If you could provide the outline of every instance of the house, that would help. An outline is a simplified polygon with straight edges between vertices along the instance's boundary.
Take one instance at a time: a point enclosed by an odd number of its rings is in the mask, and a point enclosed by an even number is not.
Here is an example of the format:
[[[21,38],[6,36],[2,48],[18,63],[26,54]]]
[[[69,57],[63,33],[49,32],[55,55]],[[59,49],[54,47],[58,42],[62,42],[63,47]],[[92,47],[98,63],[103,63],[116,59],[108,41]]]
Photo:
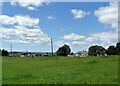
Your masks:
[[[79,51],[73,55],[75,56],[73,57],[87,57],[88,56],[88,52],[86,51]]]
[[[74,53],[66,56],[70,57],[87,57],[88,56],[88,52],[86,51],[79,51],[76,53]]]

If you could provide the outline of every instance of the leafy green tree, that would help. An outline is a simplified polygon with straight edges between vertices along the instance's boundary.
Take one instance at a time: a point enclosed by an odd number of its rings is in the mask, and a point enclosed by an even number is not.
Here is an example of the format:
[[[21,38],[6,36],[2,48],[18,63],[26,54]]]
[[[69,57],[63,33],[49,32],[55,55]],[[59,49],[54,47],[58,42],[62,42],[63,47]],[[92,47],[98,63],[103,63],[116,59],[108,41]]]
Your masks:
[[[0,56],[2,56],[2,52],[0,48]]]
[[[116,45],[116,54],[119,55],[120,55],[120,43],[119,41]]]
[[[106,55],[116,55],[116,47],[114,46],[109,46],[109,48],[108,48],[106,53],[108,54]]]
[[[94,56],[101,55],[105,55],[106,53],[106,49],[101,46],[96,45],[94,46],[89,47],[88,55]]]
[[[71,53],[71,50],[69,46],[65,44],[65,45],[59,48],[56,53],[58,56],[66,56]]]
[[[3,49],[2,52],[2,56],[8,56],[9,55],[8,51]]]

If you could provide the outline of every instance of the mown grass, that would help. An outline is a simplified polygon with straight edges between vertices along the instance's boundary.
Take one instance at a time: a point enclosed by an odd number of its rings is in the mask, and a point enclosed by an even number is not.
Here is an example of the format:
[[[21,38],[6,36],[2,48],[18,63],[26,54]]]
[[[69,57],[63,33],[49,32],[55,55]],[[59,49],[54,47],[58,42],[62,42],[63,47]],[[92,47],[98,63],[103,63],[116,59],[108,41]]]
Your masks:
[[[2,57],[3,80],[3,84],[118,84],[118,56],[109,56],[105,57],[92,57],[80,58],[62,57],[40,57],[32,58],[26,57],[28,58],[12,57]]]

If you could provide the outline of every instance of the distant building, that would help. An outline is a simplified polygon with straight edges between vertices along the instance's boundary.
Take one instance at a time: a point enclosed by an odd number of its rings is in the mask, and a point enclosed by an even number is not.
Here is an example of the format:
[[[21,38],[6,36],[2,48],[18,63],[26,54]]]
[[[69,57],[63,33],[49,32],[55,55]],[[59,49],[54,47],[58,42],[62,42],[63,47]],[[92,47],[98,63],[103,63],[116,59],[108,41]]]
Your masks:
[[[79,52],[69,55],[66,56],[70,57],[87,57],[88,56],[88,52],[86,51],[77,51]]]
[[[73,55],[75,56],[73,57],[87,57],[88,56],[88,52],[86,51],[79,51]]]

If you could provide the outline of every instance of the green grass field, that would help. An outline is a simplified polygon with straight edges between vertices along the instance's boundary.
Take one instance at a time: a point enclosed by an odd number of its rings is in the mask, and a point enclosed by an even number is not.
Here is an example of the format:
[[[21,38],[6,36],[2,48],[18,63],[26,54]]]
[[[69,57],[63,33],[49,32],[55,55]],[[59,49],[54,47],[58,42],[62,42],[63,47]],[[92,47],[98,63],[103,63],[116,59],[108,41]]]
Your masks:
[[[118,84],[118,56],[108,56],[106,57],[96,57],[98,58],[92,57],[80,58],[62,57],[39,57],[33,58],[27,57],[23,58],[17,57],[2,57],[2,61],[3,79],[3,84]]]

